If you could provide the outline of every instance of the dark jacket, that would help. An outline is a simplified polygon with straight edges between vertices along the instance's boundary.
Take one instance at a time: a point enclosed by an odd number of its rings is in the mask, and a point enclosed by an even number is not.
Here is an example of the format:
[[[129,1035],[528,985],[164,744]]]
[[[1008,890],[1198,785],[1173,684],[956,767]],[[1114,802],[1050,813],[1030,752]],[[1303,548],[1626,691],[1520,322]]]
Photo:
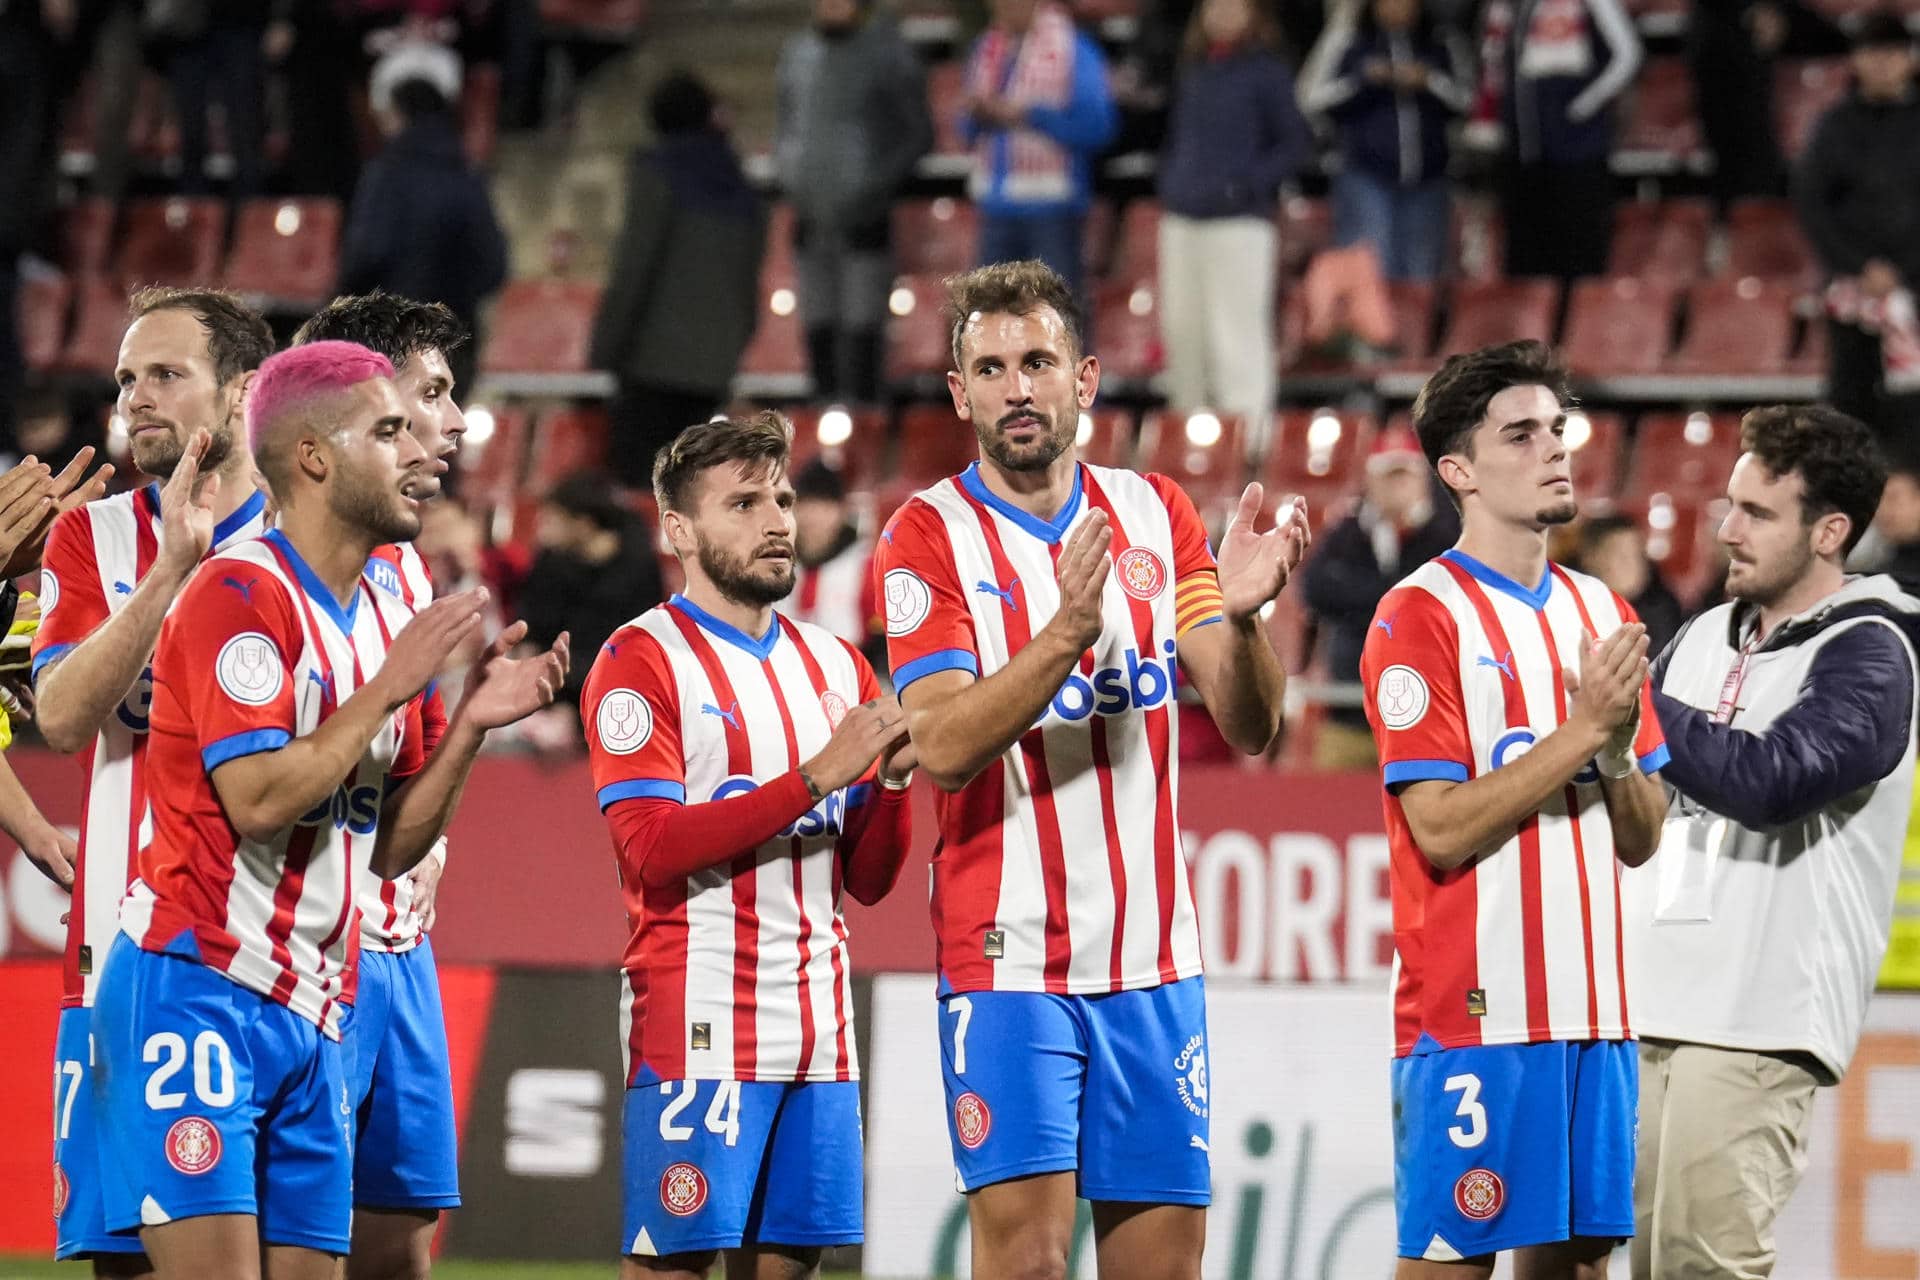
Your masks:
[[[1473,87],[1467,52],[1458,36],[1428,32],[1390,33],[1338,24],[1329,27],[1309,64],[1324,76],[1302,85],[1302,104],[1308,112],[1327,115],[1336,125],[1345,170],[1363,172],[1386,183],[1416,186],[1446,176],[1449,153],[1447,131],[1452,120],[1470,107]],[[1418,93],[1370,83],[1363,70],[1376,59],[1397,67],[1416,64],[1427,68],[1427,87]]]
[[[1292,74],[1282,59],[1261,50],[1245,50],[1182,65],[1176,87],[1168,134],[1159,169],[1159,196],[1164,211],[1191,218],[1273,217],[1279,189],[1311,156],[1311,133],[1296,104]]]
[[[725,136],[713,130],[663,139],[655,148],[638,152],[631,164],[625,216],[592,338],[593,366],[613,372],[624,381],[725,396],[758,319],[760,267],[765,247],[767,215],[763,204],[749,185]]]
[[[359,294],[378,288],[420,301],[444,303],[470,325],[477,316],[481,301],[498,289],[507,277],[507,246],[485,180],[468,165],[453,116],[439,115],[416,120],[392,139],[362,172],[343,239],[339,287],[342,294]]]
[[[528,641],[542,650],[552,645],[562,631],[569,632],[571,645],[577,653],[598,655],[603,644],[625,623],[664,599],[660,570],[651,548],[649,529],[637,523],[625,534],[620,551],[609,561],[596,565],[567,552],[547,550],[537,553],[519,599],[520,615],[528,625]],[[592,660],[573,662],[561,698],[577,703]]]
[[[1835,106],[1822,118],[1799,163],[1794,182],[1794,198],[1803,227],[1825,266],[1835,275],[1856,275],[1870,258],[1883,258],[1894,264],[1909,283],[1920,282],[1920,95],[1910,89],[1904,101],[1892,104],[1868,103],[1855,95]]]
[[[1571,166],[1606,160],[1614,140],[1613,104],[1632,85],[1642,59],[1642,49],[1632,21],[1619,0],[1584,0],[1587,46],[1585,74],[1521,74],[1528,65],[1526,37],[1541,5],[1554,0],[1518,0],[1507,44],[1504,121],[1509,134],[1509,148],[1521,164]]]

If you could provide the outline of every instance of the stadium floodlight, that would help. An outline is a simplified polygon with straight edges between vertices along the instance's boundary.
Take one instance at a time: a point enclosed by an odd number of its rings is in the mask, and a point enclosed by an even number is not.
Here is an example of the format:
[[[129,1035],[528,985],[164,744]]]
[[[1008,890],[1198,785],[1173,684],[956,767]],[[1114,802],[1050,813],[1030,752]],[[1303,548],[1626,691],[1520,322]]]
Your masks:
[[[1584,412],[1576,410],[1566,414],[1563,439],[1566,448],[1570,451],[1577,451],[1585,447],[1592,437],[1592,423]]]
[[[1185,430],[1186,437],[1190,444],[1202,448],[1209,448],[1217,444],[1223,434],[1221,420],[1210,411],[1202,410],[1192,414],[1186,419]]]
[[[776,316],[784,318],[794,312],[796,305],[796,295],[792,289],[782,287],[772,291],[769,300],[769,309]]]
[[[1710,416],[1701,410],[1689,414],[1684,427],[1683,435],[1688,444],[1696,446],[1704,446],[1712,440],[1713,428]]]
[[[302,222],[300,207],[292,202],[284,202],[276,210],[273,226],[276,233],[284,237],[291,237],[299,232]]]
[[[1337,415],[1330,409],[1323,408],[1315,413],[1308,426],[1306,441],[1310,452],[1316,454],[1330,453],[1338,444],[1344,432],[1344,427]]]
[[[817,430],[817,439],[822,446],[832,448],[845,444],[851,437],[853,426],[851,415],[843,406],[832,406],[823,411],[819,419]]]
[[[481,405],[473,405],[464,410],[464,416],[467,428],[465,438],[467,444],[477,447],[484,446],[492,437],[496,428],[496,418],[491,409]]]
[[[1153,291],[1143,284],[1132,291],[1128,299],[1128,308],[1131,314],[1141,317],[1151,314],[1154,303]]]
[[[906,317],[916,309],[917,301],[912,289],[903,286],[893,288],[889,296],[889,310],[895,317]]]
[[[1666,493],[1654,494],[1650,501],[1647,514],[1647,522],[1650,529],[1663,532],[1671,530],[1676,522],[1675,512],[1670,498]]]

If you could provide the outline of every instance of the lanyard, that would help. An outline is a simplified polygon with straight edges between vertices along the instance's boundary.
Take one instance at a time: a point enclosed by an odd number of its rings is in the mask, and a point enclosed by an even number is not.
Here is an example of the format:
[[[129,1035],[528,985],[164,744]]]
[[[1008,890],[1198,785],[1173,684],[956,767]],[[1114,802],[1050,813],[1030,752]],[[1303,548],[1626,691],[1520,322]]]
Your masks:
[[[1754,635],[1741,649],[1723,684],[1713,721],[1717,725],[1728,725],[1737,711],[1738,698],[1742,688],[1750,657],[1761,643],[1761,635],[1757,626]]]

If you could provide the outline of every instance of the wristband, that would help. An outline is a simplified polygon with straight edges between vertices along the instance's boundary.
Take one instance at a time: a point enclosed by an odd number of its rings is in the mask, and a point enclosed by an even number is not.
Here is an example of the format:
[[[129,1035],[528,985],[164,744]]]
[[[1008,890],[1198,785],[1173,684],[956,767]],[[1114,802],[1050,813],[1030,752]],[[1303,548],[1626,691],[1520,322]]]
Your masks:
[[[1632,776],[1638,764],[1630,747],[1624,751],[1606,750],[1595,757],[1595,763],[1602,777],[1611,780],[1621,780]]]
[[[890,792],[904,792],[910,789],[912,781],[911,771],[907,776],[897,783],[890,780],[882,773],[879,777],[880,785],[883,790]]]

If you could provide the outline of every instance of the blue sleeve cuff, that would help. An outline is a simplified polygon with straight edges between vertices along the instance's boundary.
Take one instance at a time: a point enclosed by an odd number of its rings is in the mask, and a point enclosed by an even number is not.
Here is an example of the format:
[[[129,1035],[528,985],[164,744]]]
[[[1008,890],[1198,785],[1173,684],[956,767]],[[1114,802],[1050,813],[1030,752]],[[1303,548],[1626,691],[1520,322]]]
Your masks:
[[[1638,762],[1640,770],[1644,775],[1652,776],[1665,767],[1670,761],[1671,753],[1667,744],[1663,742],[1651,751],[1639,757]]]
[[[290,742],[293,736],[284,729],[268,728],[248,731],[223,738],[202,749],[203,766],[209,773],[220,765],[245,756],[278,750]]]
[[[77,646],[73,642],[48,646],[32,657],[30,676],[36,681],[44,666],[61,657]]]
[[[617,802],[630,799],[660,799],[685,804],[685,784],[661,779],[633,779],[610,784],[599,789],[597,796],[599,807],[603,812]]]
[[[1443,780],[1463,783],[1468,780],[1468,767],[1458,761],[1430,759],[1396,761],[1386,764],[1382,771],[1383,781],[1387,788],[1418,781]]]
[[[902,665],[892,673],[896,695],[917,680],[943,671],[961,670],[977,676],[979,670],[977,656],[971,651],[960,649],[947,649],[931,653]]]

